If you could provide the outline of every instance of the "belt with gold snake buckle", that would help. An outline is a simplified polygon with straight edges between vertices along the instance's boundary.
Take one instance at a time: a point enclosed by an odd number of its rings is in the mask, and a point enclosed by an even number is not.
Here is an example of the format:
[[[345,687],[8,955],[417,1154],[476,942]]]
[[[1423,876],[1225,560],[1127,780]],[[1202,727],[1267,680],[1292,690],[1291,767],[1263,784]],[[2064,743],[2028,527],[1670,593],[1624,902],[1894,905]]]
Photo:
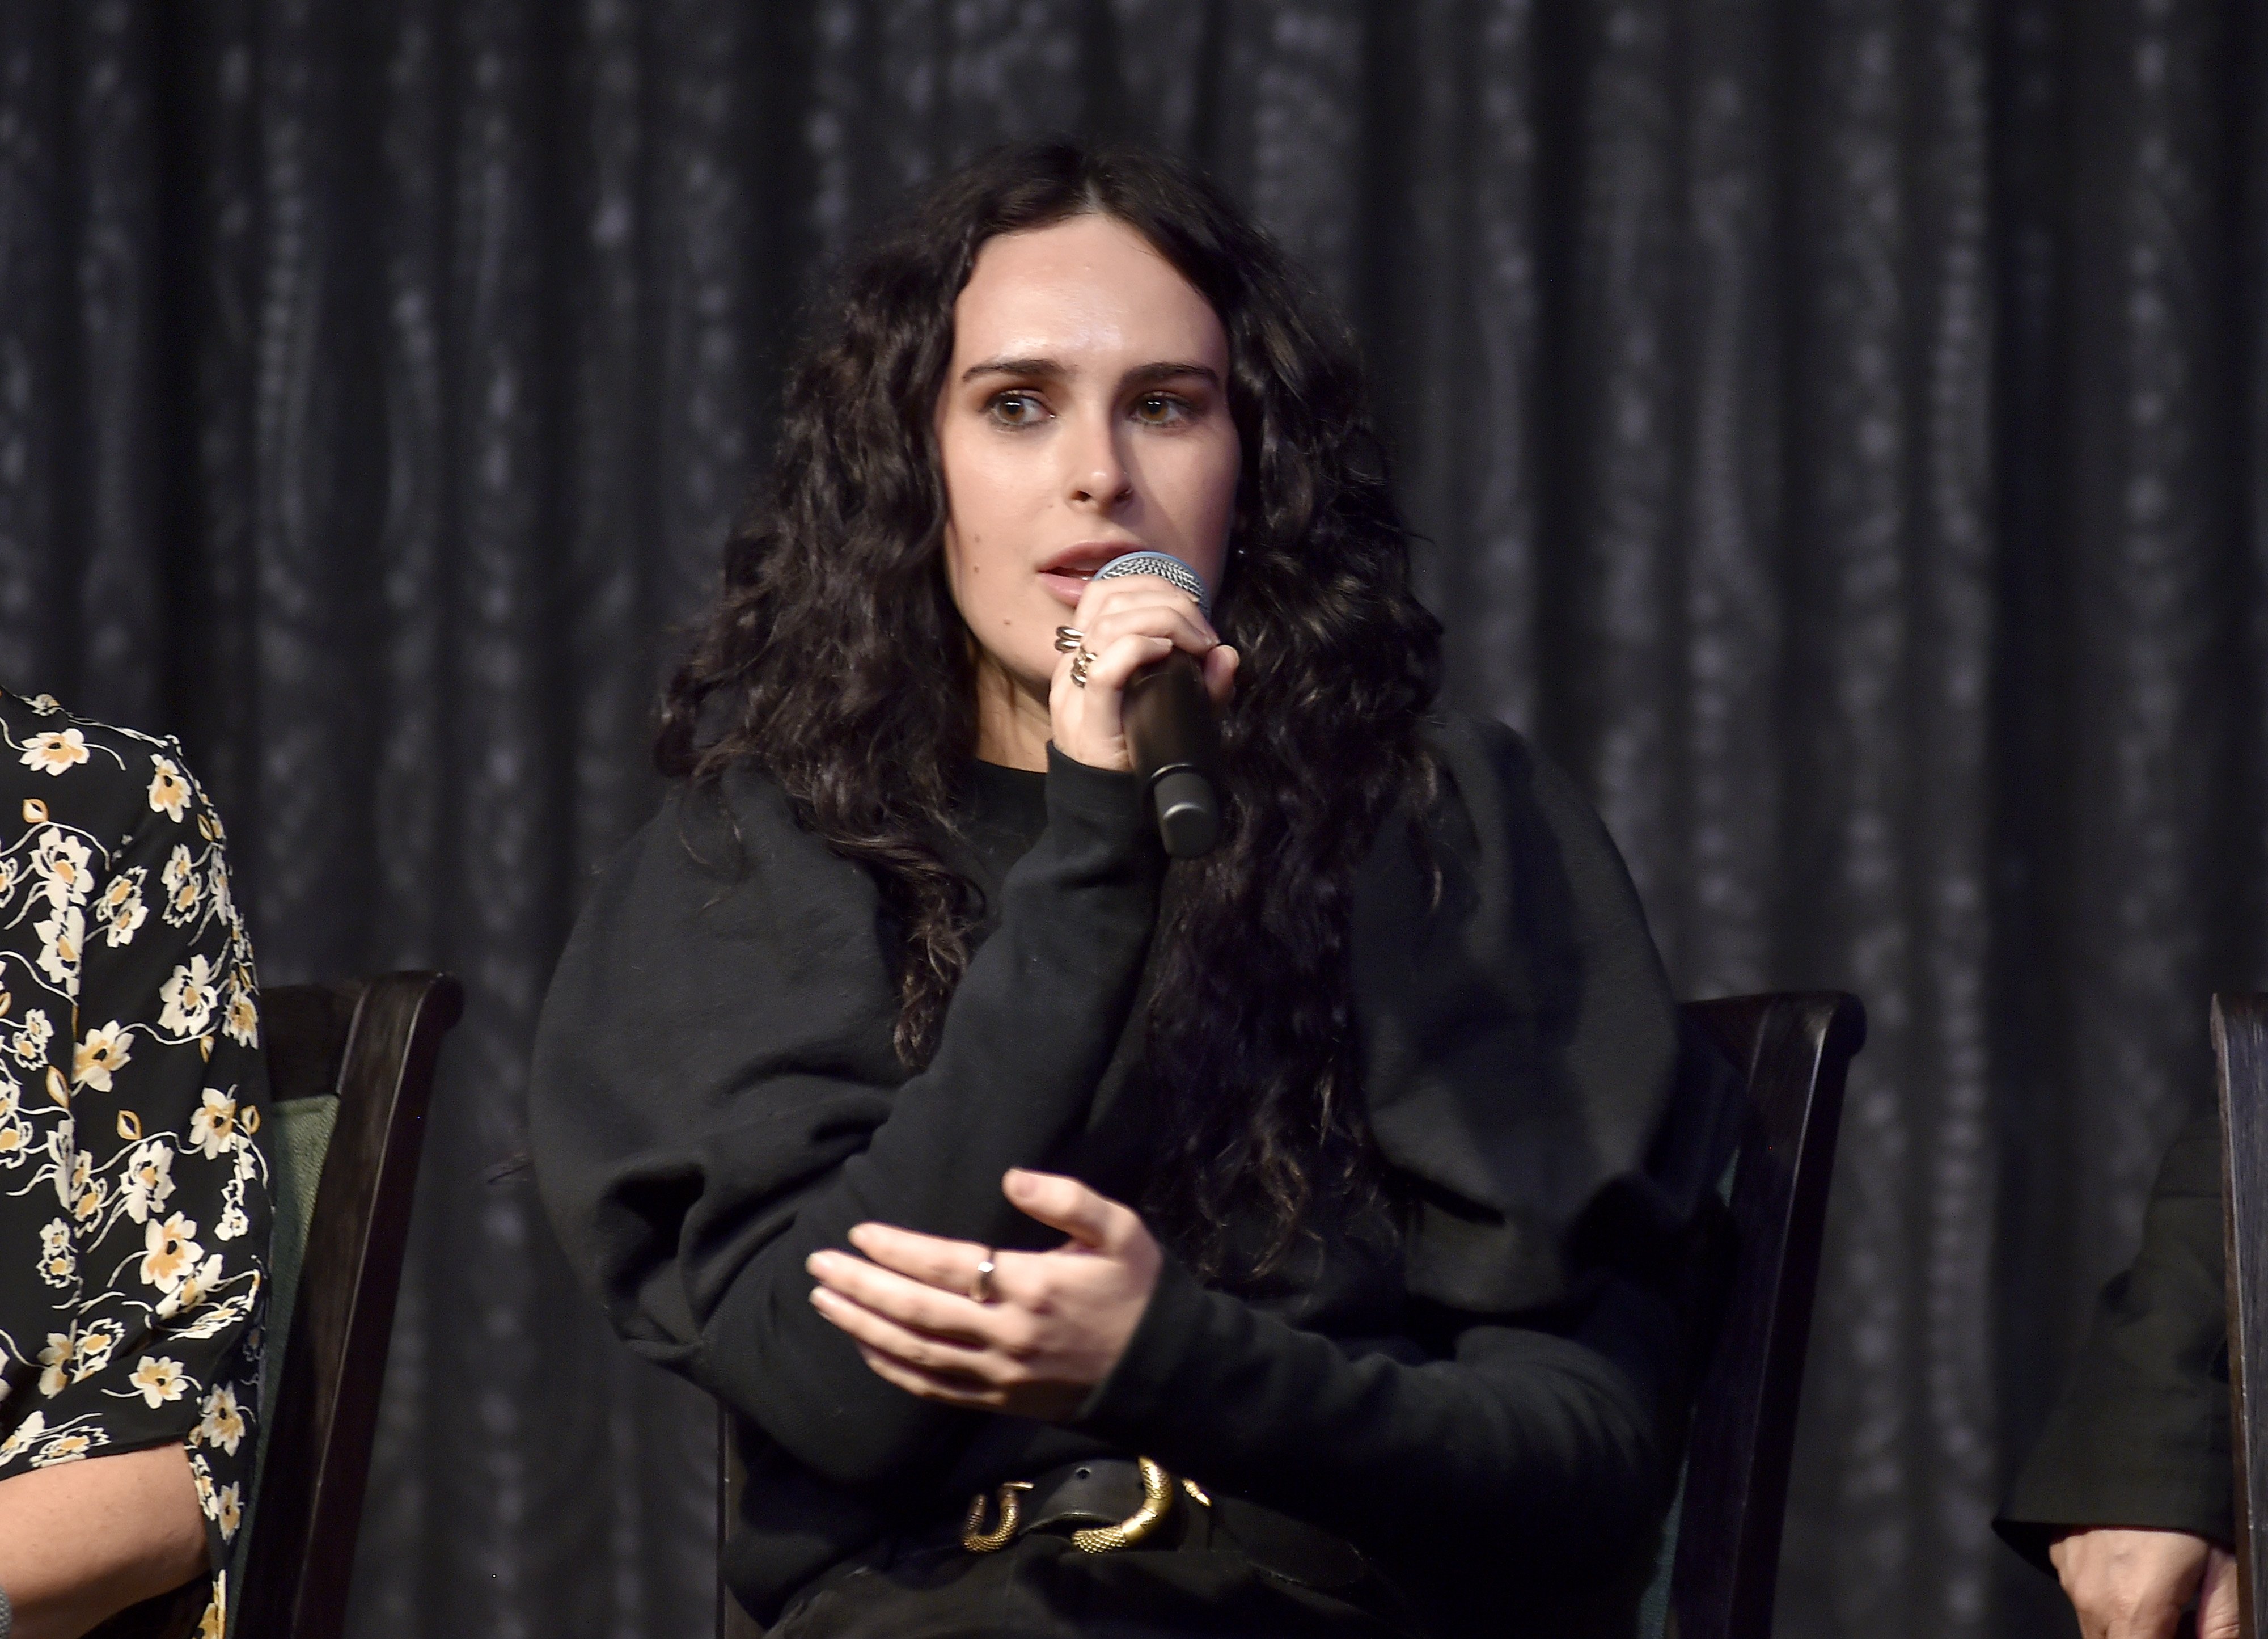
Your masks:
[[[1193,1480],[1178,1480],[1145,1456],[1136,1459],[1143,1493],[1141,1504],[1133,1514],[1115,1524],[1079,1529],[1070,1533],[1072,1544],[1084,1553],[1104,1554],[1132,1547],[1153,1534],[1169,1515],[1177,1490],[1208,1508],[1211,1500]],[[961,1546],[971,1553],[986,1554],[998,1551],[1014,1539],[1021,1525],[1022,1496],[1033,1488],[1033,1481],[1012,1481],[1002,1484],[991,1496],[981,1492],[972,1498],[961,1534]],[[997,1522],[988,1529],[984,1524],[988,1511],[997,1511]]]

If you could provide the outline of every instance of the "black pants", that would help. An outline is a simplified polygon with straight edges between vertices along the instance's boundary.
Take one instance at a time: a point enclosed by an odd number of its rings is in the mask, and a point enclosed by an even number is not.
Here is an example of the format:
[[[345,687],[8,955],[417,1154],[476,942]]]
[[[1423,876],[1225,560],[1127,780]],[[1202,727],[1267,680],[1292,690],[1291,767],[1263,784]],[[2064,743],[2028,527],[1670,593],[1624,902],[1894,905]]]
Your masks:
[[[1375,1576],[1327,1591],[1265,1568],[1224,1532],[1200,1526],[1172,1544],[1100,1554],[1083,1554],[1065,1536],[1042,1532],[1027,1534],[996,1554],[971,1554],[952,1540],[887,1544],[828,1575],[791,1604],[767,1639],[1424,1639],[1422,1632],[1397,1612],[1398,1598]]]

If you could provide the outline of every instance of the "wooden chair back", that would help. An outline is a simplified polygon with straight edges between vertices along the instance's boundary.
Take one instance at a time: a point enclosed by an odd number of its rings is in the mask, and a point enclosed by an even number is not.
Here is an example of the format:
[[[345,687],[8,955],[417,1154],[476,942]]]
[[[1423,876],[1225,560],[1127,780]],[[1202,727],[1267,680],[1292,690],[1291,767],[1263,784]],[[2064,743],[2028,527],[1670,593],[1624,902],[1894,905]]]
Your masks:
[[[261,996],[273,1111],[296,1101],[336,1097],[294,1291],[271,1291],[271,1305],[291,1301],[287,1328],[270,1332],[284,1354],[264,1384],[261,1466],[230,1613],[232,1629],[251,1639],[337,1639],[345,1626],[346,1603],[424,1126],[442,1038],[462,1015],[462,986],[449,974],[409,971],[335,985],[270,987]]]
[[[1770,1631],[1789,1469],[1819,1262],[1824,1214],[1848,1067],[1866,1039],[1865,1010],[1853,995],[1827,992],[1768,994],[1687,1003],[1686,1013],[1744,1075],[1749,1098],[1728,1204],[1737,1245],[1721,1323],[1696,1395],[1668,1598],[1673,1639],[1764,1639]],[[743,1479],[729,1413],[718,1408],[720,1546],[733,1519]],[[718,1639],[761,1639],[762,1631],[725,1586],[720,1574],[718,1592]]]
[[[1866,1014],[1856,998],[1840,992],[1759,995],[1689,1003],[1685,1012],[1744,1074],[1749,1100],[1727,1202],[1735,1237],[1734,1265],[1717,1338],[1703,1371],[1694,1404],[1668,1595],[1669,1632],[1676,1639],[1765,1639],[1770,1633],[1789,1473],[1833,1160],[1848,1067],[1866,1040]]]
[[[2212,999],[2211,1019],[2221,1126],[2224,1226],[2240,1631],[2244,1639],[2262,1639],[2257,1602],[2268,1569],[2268,1415],[2253,1419],[2248,1390],[2268,1387],[2268,994],[2223,992]]]

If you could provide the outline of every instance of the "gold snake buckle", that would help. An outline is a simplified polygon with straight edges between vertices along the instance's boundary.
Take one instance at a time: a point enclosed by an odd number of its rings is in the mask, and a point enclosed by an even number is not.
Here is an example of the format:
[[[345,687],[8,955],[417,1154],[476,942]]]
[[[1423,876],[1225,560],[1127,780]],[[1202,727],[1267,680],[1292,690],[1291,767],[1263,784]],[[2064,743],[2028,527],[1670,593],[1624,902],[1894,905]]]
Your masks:
[[[1115,1552],[1135,1546],[1152,1534],[1171,1511],[1174,1492],[1174,1480],[1157,1463],[1144,1457],[1137,1458],[1144,1495],[1142,1502],[1134,1514],[1114,1525],[1079,1529],[1071,1533],[1071,1543],[1083,1553],[1094,1554]],[[989,1530],[983,1527],[990,1499],[981,1492],[972,1498],[961,1535],[961,1547],[972,1553],[989,1554],[1005,1547],[1016,1535],[1020,1520],[1021,1494],[1032,1488],[1031,1482],[1012,1481],[998,1488],[998,1522]],[[1184,1480],[1182,1486],[1197,1502],[1211,1502],[1196,1485]]]

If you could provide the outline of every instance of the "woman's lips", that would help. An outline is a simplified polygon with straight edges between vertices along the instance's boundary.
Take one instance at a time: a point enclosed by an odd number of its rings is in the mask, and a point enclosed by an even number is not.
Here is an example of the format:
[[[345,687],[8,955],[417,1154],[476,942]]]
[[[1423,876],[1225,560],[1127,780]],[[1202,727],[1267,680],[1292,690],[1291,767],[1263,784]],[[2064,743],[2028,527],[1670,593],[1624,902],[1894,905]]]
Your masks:
[[[1067,607],[1076,609],[1092,577],[1089,573],[1064,571],[1049,571],[1041,572],[1039,579],[1050,593]]]
[[[1075,609],[1094,576],[1110,563],[1131,552],[1144,550],[1144,543],[1138,538],[1094,540],[1079,543],[1061,550],[1039,565],[1038,577],[1052,594],[1065,606]]]
[[[1086,541],[1064,550],[1042,564],[1038,572],[1039,578],[1055,597],[1068,607],[1076,608],[1093,577],[1109,564],[1131,552],[1145,550],[1143,541],[1137,539]]]

